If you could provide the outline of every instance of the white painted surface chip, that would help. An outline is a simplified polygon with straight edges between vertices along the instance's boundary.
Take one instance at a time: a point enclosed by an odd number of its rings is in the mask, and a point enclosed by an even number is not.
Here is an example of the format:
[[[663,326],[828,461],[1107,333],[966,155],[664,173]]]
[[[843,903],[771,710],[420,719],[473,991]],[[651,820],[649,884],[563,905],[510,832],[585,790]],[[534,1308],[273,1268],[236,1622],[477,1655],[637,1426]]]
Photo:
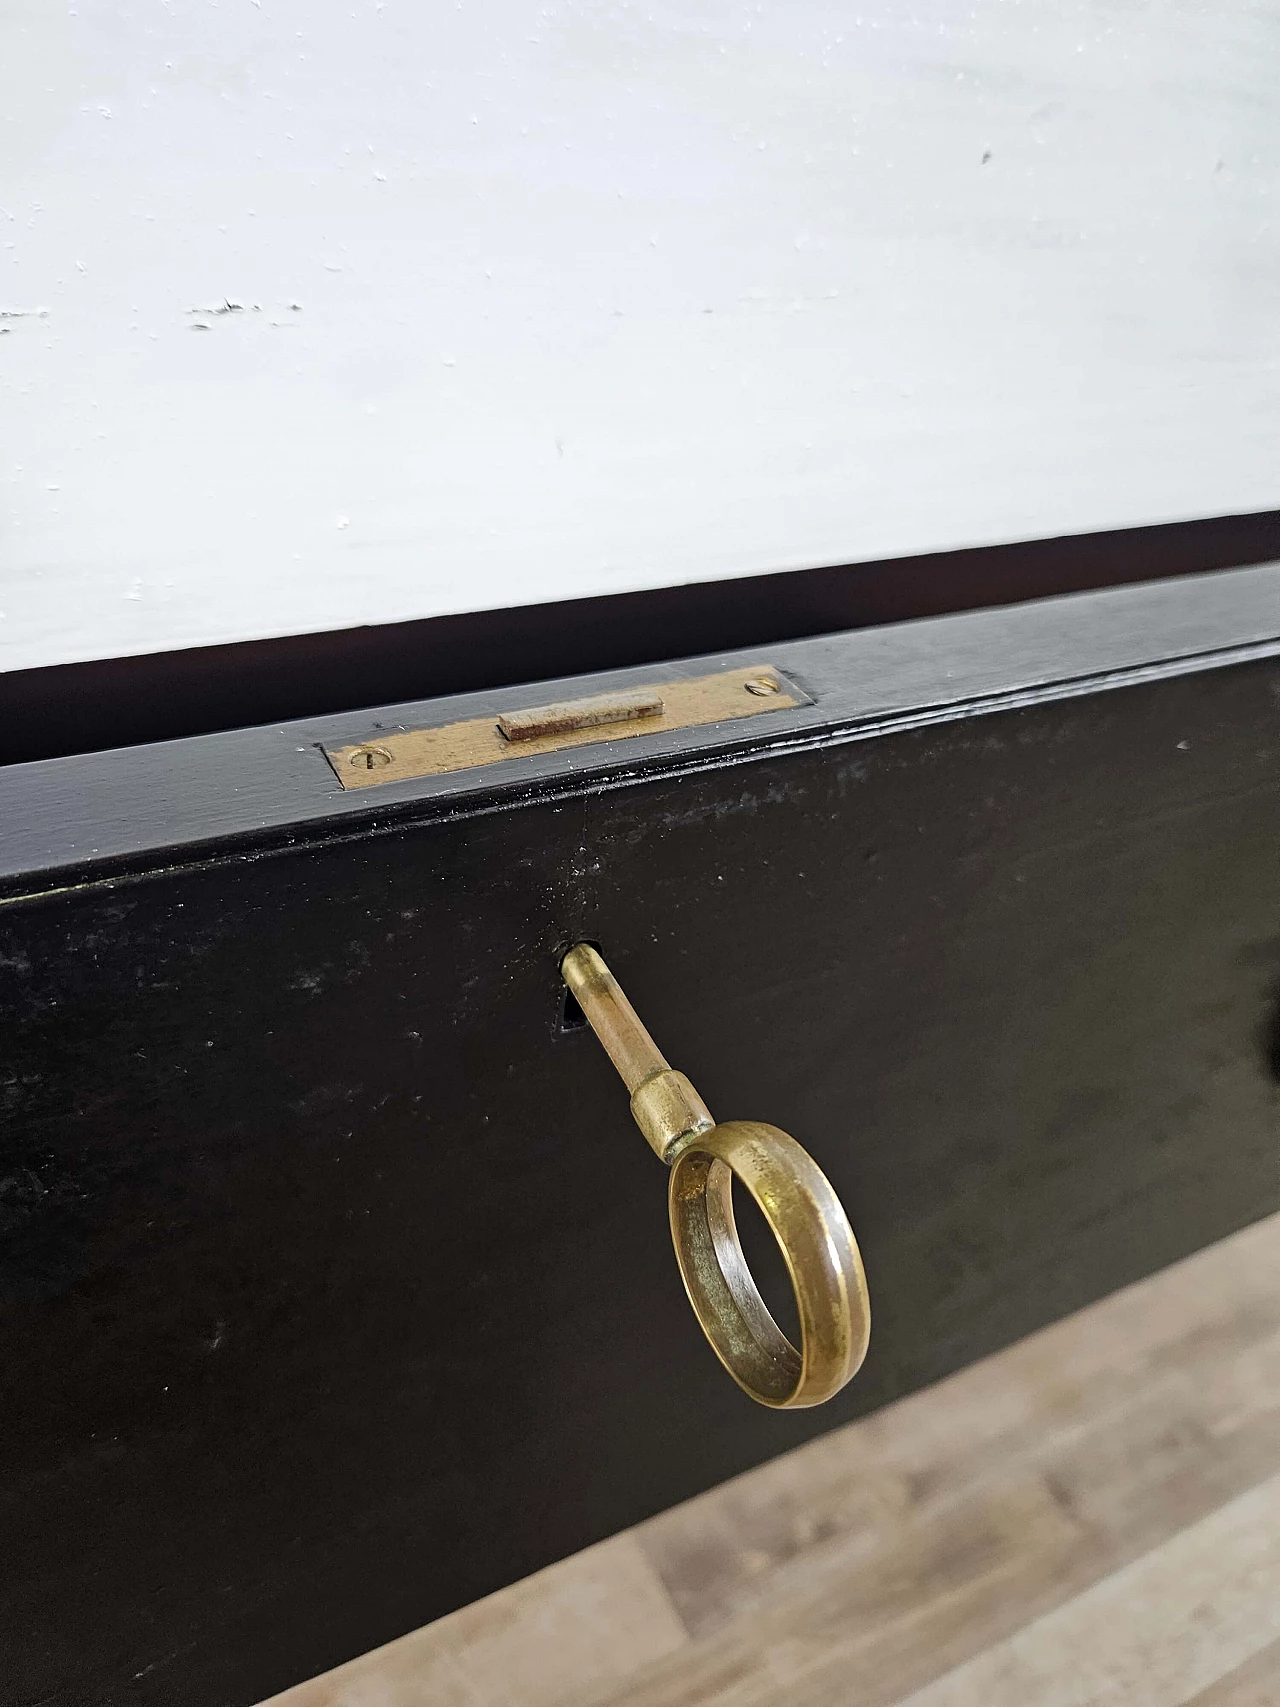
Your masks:
[[[13,668],[1272,506],[1280,503],[1279,13],[1238,0],[1165,5],[1088,0],[722,3],[413,5],[410,0],[6,1],[0,26],[0,668]]]

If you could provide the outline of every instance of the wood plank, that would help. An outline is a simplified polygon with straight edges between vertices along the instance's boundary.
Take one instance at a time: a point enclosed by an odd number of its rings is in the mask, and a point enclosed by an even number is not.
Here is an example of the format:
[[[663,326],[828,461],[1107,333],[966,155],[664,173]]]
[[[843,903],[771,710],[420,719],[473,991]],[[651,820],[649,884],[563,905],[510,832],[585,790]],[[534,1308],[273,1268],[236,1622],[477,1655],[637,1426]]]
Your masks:
[[[1184,1703],[1182,1707],[1275,1707],[1280,1700],[1280,1640],[1269,1645],[1222,1678]]]
[[[516,1689],[521,1707],[569,1707],[574,1700],[597,1701],[641,1667],[684,1646],[688,1639],[683,1625],[631,1534],[624,1533],[342,1667],[276,1696],[266,1707],[439,1707],[471,1707],[508,1702]]]
[[[1260,1640],[1280,1638],[1280,1475],[1246,1493],[1118,1573],[909,1698],[902,1707],[1078,1707],[1121,1701],[1128,1707],[1181,1707],[1190,1692],[1207,1686],[1257,1653]]]
[[[519,1677],[522,1699],[615,1707],[763,1707],[785,1697],[789,1707],[889,1707],[914,1690],[920,1707],[951,1707],[951,1696],[929,1691],[1007,1688],[1019,1707],[1055,1707],[1062,1652],[1074,1640],[1095,1648],[1099,1678],[1146,1667],[1144,1643],[1167,1646],[1167,1577],[1182,1583],[1182,1616],[1207,1628],[1204,1650],[1148,1669],[1166,1693],[1136,1699],[1173,1707],[1178,1680],[1197,1690],[1237,1666],[1242,1690],[1266,1673],[1254,1649],[1269,1643],[1276,1501],[1280,1499],[1280,1215],[1234,1236],[890,1408],[776,1460],[636,1528],[626,1555],[605,1544],[322,1679],[278,1698],[275,1707],[399,1707],[427,1698],[453,1704],[446,1688],[466,1676],[466,1707],[498,1707]],[[1203,1706],[1237,1707],[1230,1693]]]
[[[855,1698],[861,1707],[885,1707],[1134,1559],[1280,1462],[1280,1335],[1250,1353],[1198,1359],[1193,1367],[1140,1393],[1128,1406],[1055,1428],[1040,1451],[1020,1449],[1011,1437],[1003,1466],[999,1446],[952,1481],[921,1464],[921,1499],[905,1499],[897,1514],[801,1550],[774,1572],[744,1549],[739,1559],[758,1568],[750,1597],[740,1591],[739,1612],[674,1666],[662,1666],[614,1699],[629,1706],[763,1707],[784,1684],[791,1707],[834,1707]],[[909,1474],[896,1487],[914,1489]]]
[[[883,1411],[784,1456],[653,1519],[637,1533],[692,1631],[700,1636],[772,1599],[779,1585],[772,1574],[798,1555],[811,1562],[818,1542],[834,1550],[848,1537],[869,1549],[873,1526],[888,1545],[896,1545],[908,1516],[924,1523],[1019,1460],[1050,1475],[1056,1468],[1063,1499],[1067,1462],[1075,1466],[1072,1492],[1095,1516],[1094,1453],[1105,1453],[1111,1469],[1102,1482],[1134,1477],[1139,1465],[1113,1462],[1120,1423],[1153,1444],[1171,1431],[1178,1405],[1188,1417],[1221,1399],[1218,1438],[1251,1431],[1256,1415],[1269,1416],[1266,1368],[1280,1323],[1280,1219],[1274,1217],[1115,1295]],[[1214,1370],[1212,1395],[1196,1378]],[[1155,1461],[1144,1455],[1144,1475],[1159,1475]],[[1260,1475],[1270,1464],[1264,1429]],[[1127,1500],[1137,1499],[1136,1484],[1126,1479]]]

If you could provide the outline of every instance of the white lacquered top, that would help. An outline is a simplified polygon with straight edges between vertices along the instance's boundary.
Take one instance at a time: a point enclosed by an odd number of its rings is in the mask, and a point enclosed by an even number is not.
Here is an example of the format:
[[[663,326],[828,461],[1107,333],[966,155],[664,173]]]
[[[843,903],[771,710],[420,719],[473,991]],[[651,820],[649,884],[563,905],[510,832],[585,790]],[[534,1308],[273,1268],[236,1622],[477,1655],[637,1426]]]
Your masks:
[[[1280,505],[1280,305],[1275,193],[1280,180],[1280,29],[1248,0],[1133,9],[1095,0],[825,4],[820,0],[415,4],[410,0],[20,0],[5,11],[0,77],[0,668],[9,669]]]

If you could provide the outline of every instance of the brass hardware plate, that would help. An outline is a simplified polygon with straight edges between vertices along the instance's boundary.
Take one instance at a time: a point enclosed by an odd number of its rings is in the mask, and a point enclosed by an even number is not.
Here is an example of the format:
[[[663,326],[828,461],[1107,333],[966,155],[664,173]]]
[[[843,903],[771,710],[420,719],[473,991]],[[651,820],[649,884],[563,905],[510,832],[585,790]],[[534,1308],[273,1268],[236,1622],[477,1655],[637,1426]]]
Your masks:
[[[813,703],[807,695],[771,666],[758,664],[681,681],[665,682],[577,701],[557,702],[503,715],[502,721],[521,730],[515,737],[504,733],[496,715],[425,729],[384,731],[367,742],[322,750],[345,790],[457,772],[535,754],[760,716]],[[603,710],[614,706],[614,718],[575,724],[572,719],[592,707]],[[647,711],[620,708],[656,702],[658,709]]]
[[[655,691],[640,690],[619,694],[603,694],[500,715],[497,720],[499,730],[508,741],[521,742],[596,727],[661,715],[664,710],[663,698]]]

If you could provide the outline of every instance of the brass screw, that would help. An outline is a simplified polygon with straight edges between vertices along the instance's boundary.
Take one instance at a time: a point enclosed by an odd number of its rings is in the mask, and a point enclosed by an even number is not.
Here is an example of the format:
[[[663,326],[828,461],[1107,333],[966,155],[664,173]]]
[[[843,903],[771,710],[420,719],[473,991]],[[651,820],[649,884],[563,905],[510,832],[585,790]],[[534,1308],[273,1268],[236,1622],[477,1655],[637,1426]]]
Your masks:
[[[744,685],[747,691],[755,695],[760,696],[778,693],[780,689],[780,685],[776,679],[762,677],[747,680]]]
[[[392,762],[392,754],[384,748],[367,746],[358,749],[351,754],[348,761],[351,766],[370,770],[387,766]]]

